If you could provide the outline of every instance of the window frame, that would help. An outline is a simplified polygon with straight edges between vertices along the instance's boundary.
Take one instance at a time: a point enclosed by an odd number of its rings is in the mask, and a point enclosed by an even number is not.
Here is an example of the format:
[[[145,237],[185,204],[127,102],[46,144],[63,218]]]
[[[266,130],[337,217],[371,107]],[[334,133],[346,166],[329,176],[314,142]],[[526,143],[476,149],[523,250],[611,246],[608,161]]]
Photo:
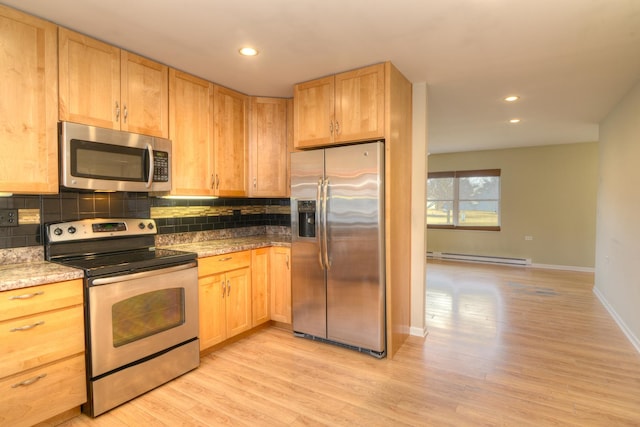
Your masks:
[[[501,181],[500,184],[498,203],[498,226],[473,226],[457,225],[459,210],[460,199],[459,190],[459,182],[458,178],[481,177],[501,177],[501,169],[484,169],[480,170],[449,171],[437,172],[428,172],[427,180],[433,178],[454,178],[453,185],[452,215],[454,219],[454,224],[428,224],[428,215],[425,220],[428,229],[441,229],[464,230],[497,231],[501,231]],[[427,204],[428,202],[428,194],[427,196]],[[428,189],[428,181],[427,186]]]

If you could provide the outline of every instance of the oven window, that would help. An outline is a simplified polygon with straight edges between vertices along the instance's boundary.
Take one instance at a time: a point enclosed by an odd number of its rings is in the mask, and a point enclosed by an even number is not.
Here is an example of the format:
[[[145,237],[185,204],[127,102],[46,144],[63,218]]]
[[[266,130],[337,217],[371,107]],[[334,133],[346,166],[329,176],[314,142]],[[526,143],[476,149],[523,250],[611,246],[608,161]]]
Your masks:
[[[146,181],[145,176],[145,162],[146,150],[132,147],[125,147],[116,145],[85,141],[73,139],[71,142],[71,171],[73,176],[97,179],[107,179],[127,181]]]
[[[184,306],[185,302],[184,288],[168,288],[137,295],[117,303],[112,306],[113,347],[118,347],[139,340],[184,324],[185,320]]]

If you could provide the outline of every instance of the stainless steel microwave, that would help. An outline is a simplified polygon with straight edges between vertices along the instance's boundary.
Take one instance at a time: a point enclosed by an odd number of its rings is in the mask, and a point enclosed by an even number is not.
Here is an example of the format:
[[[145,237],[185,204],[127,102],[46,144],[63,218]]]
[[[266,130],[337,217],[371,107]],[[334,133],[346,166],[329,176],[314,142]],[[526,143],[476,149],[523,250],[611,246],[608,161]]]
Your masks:
[[[60,185],[67,188],[84,190],[103,191],[151,192],[167,192],[171,190],[171,141],[167,139],[62,121],[59,128],[60,144]]]

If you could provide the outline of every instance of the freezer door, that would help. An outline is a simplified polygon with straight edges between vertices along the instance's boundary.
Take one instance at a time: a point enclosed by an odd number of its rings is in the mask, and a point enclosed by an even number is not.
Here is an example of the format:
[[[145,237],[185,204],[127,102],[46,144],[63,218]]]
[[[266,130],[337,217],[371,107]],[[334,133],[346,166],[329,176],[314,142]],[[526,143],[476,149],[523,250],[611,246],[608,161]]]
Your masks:
[[[292,244],[291,248],[292,264],[292,319],[294,331],[326,338],[326,295],[325,272],[321,265],[321,252],[319,222],[319,212],[322,200],[318,200],[319,194],[319,185],[322,181],[324,172],[324,150],[291,153],[291,222]]]
[[[327,188],[327,247],[329,266],[327,273],[327,339],[379,352],[385,351],[385,290],[384,255],[384,143],[378,142],[334,148],[325,150],[325,173]]]

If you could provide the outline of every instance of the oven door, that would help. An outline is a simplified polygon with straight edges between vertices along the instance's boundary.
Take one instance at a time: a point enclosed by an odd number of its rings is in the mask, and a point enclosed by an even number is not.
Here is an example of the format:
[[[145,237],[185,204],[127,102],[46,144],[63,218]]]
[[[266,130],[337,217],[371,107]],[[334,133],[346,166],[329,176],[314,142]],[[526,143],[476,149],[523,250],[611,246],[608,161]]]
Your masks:
[[[88,290],[88,312],[90,359],[90,374],[92,378],[152,355],[197,337],[198,333],[198,283],[196,262],[114,277],[107,277],[90,279]]]

